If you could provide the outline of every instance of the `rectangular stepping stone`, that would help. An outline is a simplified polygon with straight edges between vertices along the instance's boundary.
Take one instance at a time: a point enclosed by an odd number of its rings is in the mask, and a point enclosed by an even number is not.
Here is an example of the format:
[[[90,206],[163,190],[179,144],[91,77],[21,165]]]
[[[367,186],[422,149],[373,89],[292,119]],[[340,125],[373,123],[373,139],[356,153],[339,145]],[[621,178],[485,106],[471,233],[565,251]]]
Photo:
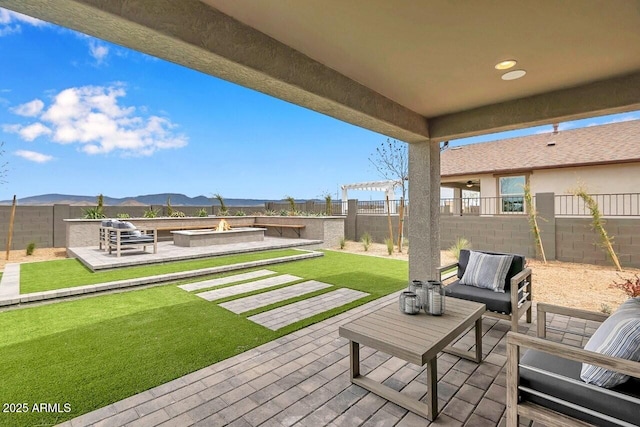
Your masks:
[[[367,293],[346,288],[342,288],[334,291],[265,312],[247,318],[274,331],[288,325],[322,312],[341,306],[369,295]]]
[[[275,272],[265,269],[234,275],[220,278],[182,285],[178,287],[186,291],[191,291],[203,289],[236,282],[248,280],[275,274]]]
[[[333,286],[328,284],[312,280],[283,288],[243,298],[238,299],[220,304],[220,306],[237,314],[249,311],[258,308],[316,291]]]
[[[246,283],[213,290],[197,294],[196,295],[206,300],[211,301],[245,293],[263,289],[296,281],[302,279],[299,277],[287,274],[268,278]]]

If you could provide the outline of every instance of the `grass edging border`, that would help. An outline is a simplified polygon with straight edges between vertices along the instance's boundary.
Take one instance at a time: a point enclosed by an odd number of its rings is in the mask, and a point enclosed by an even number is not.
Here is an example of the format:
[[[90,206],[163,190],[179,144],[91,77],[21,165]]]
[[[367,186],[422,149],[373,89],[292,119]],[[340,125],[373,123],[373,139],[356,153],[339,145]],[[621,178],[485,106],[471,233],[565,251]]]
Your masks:
[[[10,298],[0,300],[0,307],[31,303],[48,300],[101,292],[118,289],[170,282],[185,279],[232,271],[275,264],[324,256],[323,252],[313,251],[302,254],[247,262],[188,271],[164,274],[133,279],[122,280],[102,283],[101,284],[87,285],[25,294]]]

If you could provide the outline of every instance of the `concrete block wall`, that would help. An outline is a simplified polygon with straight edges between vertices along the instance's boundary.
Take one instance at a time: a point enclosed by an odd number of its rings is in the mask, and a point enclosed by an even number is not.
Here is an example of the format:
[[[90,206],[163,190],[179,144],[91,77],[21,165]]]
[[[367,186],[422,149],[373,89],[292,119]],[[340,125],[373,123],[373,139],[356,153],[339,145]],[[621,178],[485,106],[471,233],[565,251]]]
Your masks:
[[[357,215],[356,222],[356,232],[351,234],[356,236],[354,240],[359,241],[364,233],[367,232],[372,236],[374,242],[379,243],[383,243],[385,239],[389,237],[389,233],[388,218],[386,214],[380,214],[372,215]],[[399,215],[391,215],[391,218],[394,241],[397,241],[399,229]],[[408,226],[410,218],[406,217],[403,224],[404,236],[408,238]]]
[[[441,249],[447,249],[452,246],[458,237],[463,237],[469,240],[473,249],[491,251],[521,254],[529,258],[535,257],[535,245],[527,219],[523,216],[515,217],[508,216],[490,217],[468,216],[444,216],[440,218],[441,230]]]
[[[612,266],[613,264],[606,250],[602,247],[599,233],[591,228],[591,218],[556,218],[556,258],[561,261]],[[606,219],[604,227],[609,236],[613,236],[613,247],[623,268],[628,267],[640,268],[640,220],[632,218],[617,218],[615,219]]]
[[[36,248],[48,247],[52,247],[54,242],[54,206],[21,206],[17,205],[15,214],[11,250],[26,249],[27,245],[32,242],[36,244]],[[11,212],[12,206],[0,206],[0,240],[2,243],[2,250],[5,250],[7,244]]]

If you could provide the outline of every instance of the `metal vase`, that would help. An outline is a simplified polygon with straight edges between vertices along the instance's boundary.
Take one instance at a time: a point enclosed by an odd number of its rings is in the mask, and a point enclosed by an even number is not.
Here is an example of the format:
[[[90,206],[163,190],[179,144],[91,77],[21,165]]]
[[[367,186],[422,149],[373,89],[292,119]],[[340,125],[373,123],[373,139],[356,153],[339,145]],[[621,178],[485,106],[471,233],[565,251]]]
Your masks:
[[[445,311],[445,291],[443,286],[441,282],[437,281],[429,281],[427,287],[427,302],[425,306],[425,312],[431,315],[438,316],[443,315]]]

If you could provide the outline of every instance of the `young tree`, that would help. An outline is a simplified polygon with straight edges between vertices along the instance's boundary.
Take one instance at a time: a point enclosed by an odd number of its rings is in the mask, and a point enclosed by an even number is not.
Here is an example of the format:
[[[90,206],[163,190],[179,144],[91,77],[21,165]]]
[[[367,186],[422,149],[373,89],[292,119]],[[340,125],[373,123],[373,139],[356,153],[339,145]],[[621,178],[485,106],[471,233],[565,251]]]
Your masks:
[[[388,139],[381,144],[369,159],[380,175],[386,179],[394,181],[401,187],[402,193],[402,198],[406,200],[408,177],[408,147],[406,143]]]
[[[402,253],[402,248],[404,237],[403,233],[404,213],[404,203],[406,199],[409,172],[408,167],[409,163],[408,156],[408,145],[405,143],[390,139],[386,139],[376,150],[375,154],[368,159],[374,166],[380,175],[386,179],[393,181],[400,186],[402,193],[399,216],[399,228],[398,251]]]

